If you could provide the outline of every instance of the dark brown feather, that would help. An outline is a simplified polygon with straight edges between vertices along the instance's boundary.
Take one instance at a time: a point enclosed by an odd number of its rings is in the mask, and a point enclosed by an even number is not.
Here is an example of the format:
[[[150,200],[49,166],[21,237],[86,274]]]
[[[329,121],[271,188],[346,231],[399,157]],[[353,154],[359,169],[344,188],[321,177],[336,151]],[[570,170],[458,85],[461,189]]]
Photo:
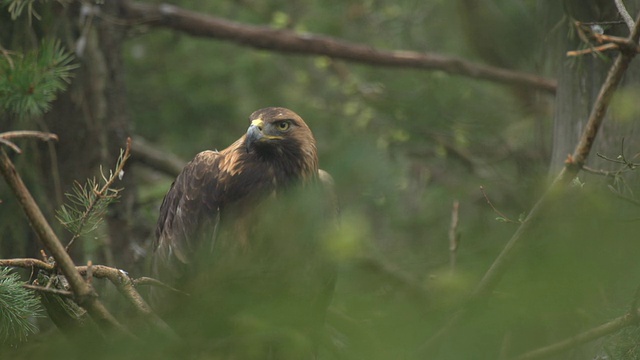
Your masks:
[[[191,266],[197,255],[202,255],[203,251],[212,251],[216,241],[226,241],[222,249],[233,247],[245,249],[251,247],[251,224],[258,216],[265,199],[276,197],[290,187],[332,182],[326,172],[319,170],[315,140],[309,128],[299,115],[285,108],[266,108],[254,112],[250,117],[249,122],[260,119],[264,121],[264,135],[277,135],[277,140],[263,140],[247,148],[246,134],[223,151],[205,151],[200,153],[186,166],[173,183],[161,206],[157,225],[152,264],[154,276],[178,288],[197,270]],[[285,133],[273,132],[276,125],[283,121],[290,122],[290,127]],[[218,239],[222,225],[225,240]],[[328,200],[333,204],[333,195],[328,195]],[[212,254],[217,258],[225,254]]]

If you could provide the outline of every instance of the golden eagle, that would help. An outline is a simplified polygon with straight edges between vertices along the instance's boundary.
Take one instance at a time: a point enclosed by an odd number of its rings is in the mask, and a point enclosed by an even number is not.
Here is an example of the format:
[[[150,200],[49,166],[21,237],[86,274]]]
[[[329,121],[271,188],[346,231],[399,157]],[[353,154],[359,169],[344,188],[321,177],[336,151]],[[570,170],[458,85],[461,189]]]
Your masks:
[[[287,108],[271,107],[258,110],[250,115],[250,126],[245,134],[223,151],[204,151],[196,155],[177,177],[163,201],[157,225],[152,264],[154,274],[162,281],[191,293],[207,287],[210,296],[197,296],[198,317],[205,313],[209,321],[227,324],[220,333],[238,332],[238,323],[247,322],[258,328],[273,326],[312,336],[317,335],[333,291],[335,274],[321,243],[321,230],[334,220],[335,207],[331,175],[319,169],[315,138],[310,129],[300,116]],[[287,199],[290,194],[305,195],[301,201]]]

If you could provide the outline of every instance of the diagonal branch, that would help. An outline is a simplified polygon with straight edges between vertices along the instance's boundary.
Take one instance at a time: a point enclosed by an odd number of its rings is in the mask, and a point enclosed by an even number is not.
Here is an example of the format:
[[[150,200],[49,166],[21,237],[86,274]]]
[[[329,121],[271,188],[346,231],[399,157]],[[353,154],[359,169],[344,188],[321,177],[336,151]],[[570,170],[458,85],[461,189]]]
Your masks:
[[[510,85],[525,86],[553,94],[557,86],[557,81],[531,74],[475,63],[455,57],[431,53],[423,53],[412,51],[398,51],[380,50],[367,45],[358,44],[326,36],[305,33],[299,34],[289,30],[275,29],[268,27],[243,24],[183,9],[168,4],[154,5],[125,1],[123,11],[124,18],[134,24],[142,23],[150,26],[165,27],[192,35],[230,41],[246,46],[280,52],[308,55],[321,55],[371,65],[444,71],[450,74],[497,82]]]
[[[628,313],[624,315],[579,334],[570,337],[553,344],[525,353],[515,358],[517,360],[528,360],[546,358],[559,353],[570,349],[574,347],[616,332],[626,327],[633,325],[637,325],[639,321],[638,314]]]
[[[58,266],[69,282],[75,298],[79,305],[85,308],[102,329],[116,329],[124,333],[129,334],[109,312],[99,300],[96,292],[82,277],[75,267],[71,258],[47,221],[4,150],[0,148],[0,172],[14,193],[28,218],[34,230],[48,251],[56,260]]]
[[[577,175],[584,165],[586,160],[592,149],[593,143],[603,121],[612,97],[631,61],[637,53],[633,51],[621,51],[610,69],[597,97],[579,142],[576,147],[573,154],[569,156],[564,167],[547,190],[535,204],[483,277],[472,294],[466,306],[458,310],[449,320],[442,329],[435,334],[419,349],[423,354],[434,346],[462,321],[466,318],[472,305],[479,303],[490,295],[500,281],[507,267],[511,263],[516,246],[520,244],[523,235],[527,233],[532,224],[550,203],[554,193],[563,188]],[[635,24],[629,40],[637,44],[640,35],[640,15]]]

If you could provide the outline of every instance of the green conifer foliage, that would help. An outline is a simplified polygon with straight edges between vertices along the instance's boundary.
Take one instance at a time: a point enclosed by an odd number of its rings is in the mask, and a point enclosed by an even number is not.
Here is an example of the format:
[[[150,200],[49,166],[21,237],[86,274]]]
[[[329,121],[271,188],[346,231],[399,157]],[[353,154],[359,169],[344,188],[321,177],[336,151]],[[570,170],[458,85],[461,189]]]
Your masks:
[[[38,116],[50,109],[50,104],[55,98],[57,92],[65,89],[69,82],[72,75],[71,71],[78,66],[72,63],[73,55],[63,49],[59,41],[44,40],[39,48],[22,54],[18,54],[4,49],[0,58],[0,109],[6,112],[14,114],[19,117]]]
[[[39,301],[34,295],[32,291],[25,289],[19,275],[15,273],[11,273],[9,268],[0,268],[0,344],[14,344],[25,340],[30,333],[35,333],[37,329],[34,323],[30,322],[30,318],[41,316],[41,306]]]

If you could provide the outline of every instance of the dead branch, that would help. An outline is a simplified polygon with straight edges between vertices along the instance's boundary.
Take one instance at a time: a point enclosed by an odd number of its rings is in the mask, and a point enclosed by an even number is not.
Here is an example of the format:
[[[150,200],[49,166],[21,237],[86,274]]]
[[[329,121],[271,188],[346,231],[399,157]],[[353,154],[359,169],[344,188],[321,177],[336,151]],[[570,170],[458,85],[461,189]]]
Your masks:
[[[148,277],[141,277],[133,280],[134,285],[136,286],[140,285],[145,286],[156,286],[161,287],[168,290],[179,293],[186,296],[189,296],[189,294],[180,290],[170,286],[156,279]]]
[[[639,322],[638,314],[629,313],[596,327],[553,344],[523,354],[515,358],[517,360],[528,360],[546,358],[570,349],[576,346],[586,343],[604,336],[612,334],[626,327],[638,324]]]
[[[99,278],[105,278],[115,285],[118,290],[134,307],[138,311],[142,314],[147,321],[165,334],[169,339],[178,339],[177,335],[151,308],[135,288],[134,282],[125,271],[118,269],[101,265],[93,265],[89,266],[81,266],[77,267],[79,274],[85,274],[88,278],[91,271],[92,276]]]
[[[87,266],[76,266],[75,268],[78,274],[87,278],[87,284],[91,284],[91,278],[97,278],[108,279],[118,290],[134,307],[138,311],[145,317],[145,319],[162,331],[171,339],[177,339],[178,337],[168,325],[157,316],[135,288],[137,284],[160,286],[179,292],[179,290],[174,289],[158,280],[146,277],[134,280],[123,270],[102,265],[93,265],[90,260]],[[36,268],[48,271],[55,271],[55,265],[36,259],[28,258],[17,258],[15,259],[0,259],[0,267]],[[25,285],[25,287],[38,291],[51,293],[68,297],[74,293],[53,288],[29,285]]]
[[[182,170],[186,163],[186,162],[173,154],[159,149],[155,147],[150,143],[144,139],[136,136],[133,141],[131,150],[132,154],[131,160],[144,164],[150,167],[173,177],[176,177]]]
[[[634,27],[634,21],[633,19],[627,10],[622,0],[614,0],[616,6],[619,13],[628,27],[630,32],[632,32]]]
[[[24,284],[23,287],[32,290],[61,296],[71,298],[73,297],[73,293],[69,291],[65,290],[34,285]]]
[[[47,221],[27,188],[20,177],[4,149],[0,149],[0,171],[20,203],[34,230],[47,250],[55,259],[57,265],[68,280],[75,299],[80,306],[84,307],[99,326],[103,329],[116,329],[122,333],[131,334],[123,328],[98,299],[95,290],[88,284],[84,280],[75,267],[71,258]]]
[[[14,138],[29,137],[37,138],[44,141],[48,141],[53,140],[57,141],[58,139],[57,135],[38,131],[28,131],[25,130],[21,131],[12,131],[0,133],[0,145],[5,145],[9,147],[18,154],[22,154],[22,151],[16,144],[9,140]]]
[[[371,65],[444,71],[450,74],[497,82],[505,84],[523,86],[554,94],[557,81],[530,74],[475,63],[458,58],[431,53],[422,53],[411,51],[397,51],[380,50],[373,47],[315,34],[298,34],[289,30],[243,24],[183,9],[168,4],[154,5],[133,2],[124,2],[123,15],[130,23],[161,27],[166,27],[195,36],[231,41],[241,45],[279,52],[326,56]]]
[[[44,270],[51,271],[55,269],[54,265],[53,265],[41,260],[29,258],[16,258],[14,259],[0,259],[0,267],[12,267],[31,268],[35,268]]]
[[[456,257],[459,244],[460,237],[458,232],[459,216],[459,200],[454,200],[452,208],[451,221],[449,232],[449,241],[450,263],[450,267],[452,274],[455,270],[456,266]]]
[[[485,191],[484,187],[480,185],[480,190],[486,202],[499,217],[498,220],[505,222],[518,224],[520,222],[511,219],[503,213],[496,208],[491,201]]]
[[[593,143],[603,121],[613,95],[636,52],[622,51],[613,63],[596,99],[580,140],[572,154],[565,163],[564,167],[547,190],[535,204],[482,278],[465,306],[458,310],[440,330],[424,343],[419,350],[421,354],[425,354],[462,321],[466,318],[473,304],[478,304],[490,294],[500,281],[506,269],[512,260],[515,249],[524,235],[528,232],[530,227],[549,204],[553,193],[567,186],[575,177],[585,164],[587,158],[591,151]],[[635,23],[633,30],[628,40],[637,43],[640,36],[640,15]]]

